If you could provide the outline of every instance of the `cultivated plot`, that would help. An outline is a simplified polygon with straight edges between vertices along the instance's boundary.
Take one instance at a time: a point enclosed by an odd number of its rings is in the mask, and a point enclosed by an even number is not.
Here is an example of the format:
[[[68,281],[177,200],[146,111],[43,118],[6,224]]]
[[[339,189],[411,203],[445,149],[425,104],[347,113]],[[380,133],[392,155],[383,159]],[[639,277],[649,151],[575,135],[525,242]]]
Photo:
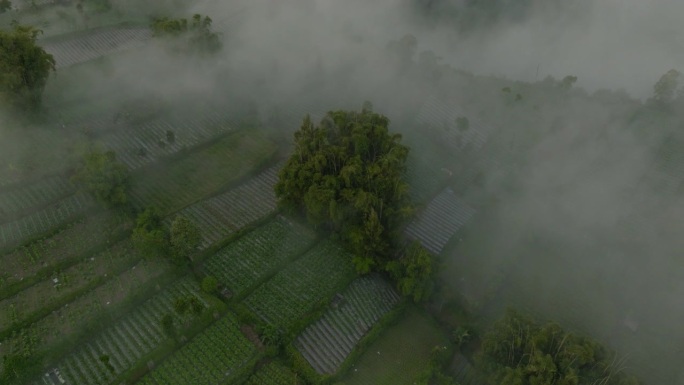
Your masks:
[[[243,184],[215,197],[201,201],[182,210],[179,214],[191,220],[199,227],[203,237],[203,248],[215,243],[249,224],[262,219],[276,210],[276,197],[273,189],[277,181],[277,173],[281,166],[277,165],[269,168]]]
[[[386,280],[376,274],[357,278],[336,298],[331,307],[320,319],[306,328],[296,339],[294,345],[316,371],[320,374],[334,374],[362,338],[384,314],[391,310],[400,299],[399,295]]]
[[[244,302],[247,306],[266,322],[286,330],[303,317],[320,303],[332,297],[335,292],[352,280],[355,274],[351,261],[352,256],[338,245],[330,241],[323,241],[307,252],[299,259],[277,274],[273,278],[257,288]]]
[[[424,247],[432,253],[439,254],[452,236],[463,226],[469,221],[471,217],[475,214],[476,210],[468,205],[456,196],[452,189],[447,188],[430,202],[425,209],[415,220],[408,225],[405,231],[406,236],[412,239],[419,240]]]
[[[303,227],[281,216],[276,219],[246,234],[219,251],[204,263],[203,269],[206,273],[215,277],[230,290],[231,295],[238,296],[243,294],[263,277],[282,264],[300,254],[314,243],[314,234]]]
[[[134,26],[120,26],[116,27],[107,27],[90,30],[86,33],[75,37],[59,38],[42,43],[43,48],[55,58],[57,68],[61,68],[88,61],[114,53],[144,46],[152,37],[150,29],[146,27]]]
[[[237,377],[243,375],[251,369],[249,362],[259,354],[256,348],[242,333],[234,315],[229,314],[224,316],[176,352],[169,358],[138,382],[139,385],[195,385],[228,384]]]

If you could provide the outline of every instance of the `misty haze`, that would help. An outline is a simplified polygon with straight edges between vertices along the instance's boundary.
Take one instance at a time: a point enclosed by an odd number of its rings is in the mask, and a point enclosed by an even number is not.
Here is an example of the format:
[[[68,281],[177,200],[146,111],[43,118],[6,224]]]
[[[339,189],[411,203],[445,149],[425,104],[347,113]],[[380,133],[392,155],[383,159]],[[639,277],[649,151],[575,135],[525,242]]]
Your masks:
[[[0,0],[0,384],[60,385],[321,384],[370,385],[652,385],[684,383],[684,260],[684,105],[684,2],[673,0],[377,0],[154,0]]]

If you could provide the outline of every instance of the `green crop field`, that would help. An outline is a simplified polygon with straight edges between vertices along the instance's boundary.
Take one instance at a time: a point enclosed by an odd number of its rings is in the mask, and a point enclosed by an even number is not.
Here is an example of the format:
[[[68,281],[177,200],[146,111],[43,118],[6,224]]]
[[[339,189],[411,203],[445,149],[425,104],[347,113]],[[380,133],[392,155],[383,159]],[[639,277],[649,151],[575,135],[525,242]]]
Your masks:
[[[351,262],[351,255],[339,246],[329,241],[323,241],[310,250],[298,260],[277,274],[270,280],[255,290],[244,302],[247,306],[266,322],[287,329],[313,309],[315,305],[332,297],[336,290],[344,288],[353,278],[355,274]]]
[[[238,296],[257,283],[259,279],[290,259],[300,254],[313,243],[314,238],[312,233],[302,226],[288,221],[283,216],[256,229],[226,246],[204,263],[203,270],[208,274],[214,276],[231,291],[232,295]]]
[[[299,376],[283,364],[276,362],[270,362],[255,371],[245,384],[246,385],[296,385],[301,384]]]
[[[414,308],[409,308],[404,316],[394,325],[386,329],[377,340],[368,346],[366,351],[350,369],[348,374],[340,380],[346,385],[414,385],[417,377],[426,366],[429,360],[431,350],[436,346],[441,346],[449,343],[448,337],[435,325],[434,321],[421,311]]]

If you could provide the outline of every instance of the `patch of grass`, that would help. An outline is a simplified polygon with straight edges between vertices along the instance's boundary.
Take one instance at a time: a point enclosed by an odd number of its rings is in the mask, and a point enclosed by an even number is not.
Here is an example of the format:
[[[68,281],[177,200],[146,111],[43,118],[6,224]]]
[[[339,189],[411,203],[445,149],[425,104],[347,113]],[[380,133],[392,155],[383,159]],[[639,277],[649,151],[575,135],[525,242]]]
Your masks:
[[[228,135],[209,145],[189,154],[181,159],[174,160],[169,163],[155,165],[135,174],[133,182],[132,194],[134,202],[137,206],[155,205],[165,213],[172,212],[223,190],[269,161],[276,152],[277,146],[263,134],[255,130],[243,130]]]
[[[374,342],[351,368],[341,382],[347,385],[413,385],[416,379],[427,366],[430,359],[431,350],[435,345],[449,345],[448,336],[441,330],[431,318],[422,311],[414,307],[410,307],[406,312],[403,318],[389,328]]]

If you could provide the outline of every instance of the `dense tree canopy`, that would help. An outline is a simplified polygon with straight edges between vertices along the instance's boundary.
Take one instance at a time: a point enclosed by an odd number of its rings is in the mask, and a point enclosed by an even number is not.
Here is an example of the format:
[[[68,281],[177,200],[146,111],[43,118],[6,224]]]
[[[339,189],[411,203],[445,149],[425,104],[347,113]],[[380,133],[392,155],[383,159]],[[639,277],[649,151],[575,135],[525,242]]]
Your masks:
[[[99,151],[92,151],[84,155],[82,166],[75,175],[74,180],[79,182],[101,202],[110,207],[122,206],[128,202],[127,192],[130,184],[130,177],[127,167],[116,160],[116,154],[112,151],[103,152]]]
[[[143,256],[151,258],[162,257],[168,254],[169,244],[169,237],[167,232],[163,225],[162,219],[157,209],[153,207],[149,207],[136,217],[136,225],[133,231],[132,239],[136,248]]]
[[[490,374],[491,384],[532,385],[572,385],[593,384],[616,385],[638,385],[637,380],[622,373],[622,361],[604,347],[592,340],[565,332],[561,327],[553,323],[538,325],[531,320],[513,311],[508,311],[504,318],[498,321],[488,333],[483,337],[480,363],[484,372]]]
[[[178,19],[161,18],[153,21],[152,28],[155,37],[163,38],[168,42],[175,51],[197,54],[213,53],[221,49],[222,45],[217,33],[213,32],[211,27],[212,23],[212,19],[207,16],[203,16],[196,14],[189,20],[184,18]]]
[[[46,53],[44,49],[36,44],[37,37],[42,31],[29,26],[23,26],[15,24],[12,31],[0,31],[0,103],[26,109],[34,109],[40,106],[43,91],[50,73],[55,70],[55,60],[51,54]]]
[[[202,238],[199,228],[191,221],[185,217],[178,215],[171,224],[170,233],[170,246],[173,259],[177,264],[187,263],[193,256],[201,242]]]
[[[10,10],[11,10],[12,6],[12,4],[10,0],[0,0],[0,14],[1,14]]]
[[[432,256],[426,249],[422,247],[418,241],[414,241],[401,257],[388,263],[386,269],[397,283],[399,289],[403,295],[409,296],[416,302],[420,302],[428,298],[431,293],[433,280]]]
[[[347,111],[331,111],[315,126],[308,115],[296,133],[294,152],[280,173],[280,178],[275,189],[281,205],[303,211],[312,224],[322,226],[336,233],[355,253],[355,263],[359,272],[368,272],[372,267],[381,268],[399,245],[400,228],[413,211],[409,201],[408,186],[404,179],[405,163],[409,149],[400,143],[401,135],[389,133],[389,120],[384,116],[373,112],[370,104],[366,104],[361,112]]]

